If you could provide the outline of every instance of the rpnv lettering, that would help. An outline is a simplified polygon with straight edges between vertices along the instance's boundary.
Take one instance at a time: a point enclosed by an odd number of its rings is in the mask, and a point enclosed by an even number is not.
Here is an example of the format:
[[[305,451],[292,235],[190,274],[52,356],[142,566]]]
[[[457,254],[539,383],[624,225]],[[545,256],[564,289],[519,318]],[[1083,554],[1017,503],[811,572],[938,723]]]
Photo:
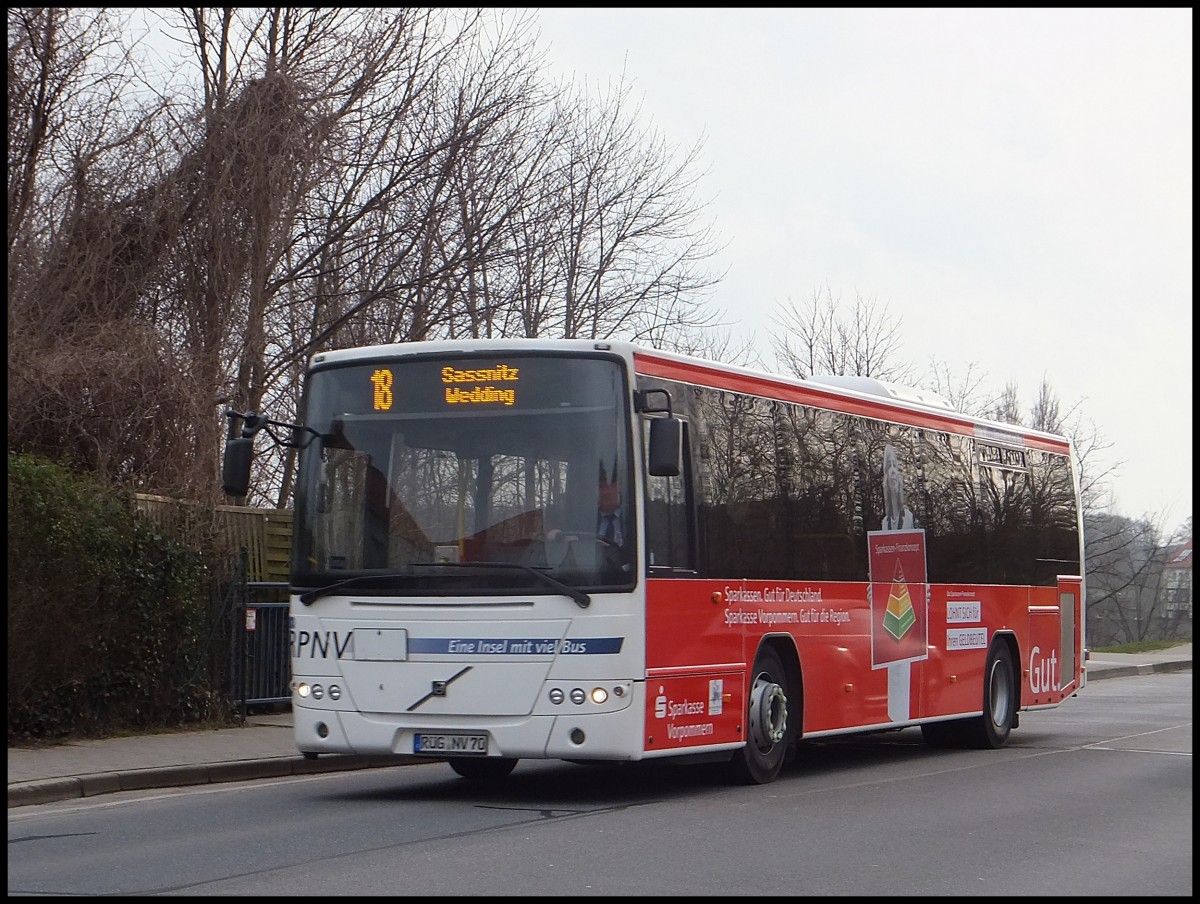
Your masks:
[[[336,631],[312,632],[303,630],[297,631],[293,630],[289,631],[290,637],[291,655],[293,659],[306,658],[313,659],[320,658],[324,659],[329,658],[331,651],[334,658],[343,658],[349,644],[353,632],[347,632],[344,636]]]

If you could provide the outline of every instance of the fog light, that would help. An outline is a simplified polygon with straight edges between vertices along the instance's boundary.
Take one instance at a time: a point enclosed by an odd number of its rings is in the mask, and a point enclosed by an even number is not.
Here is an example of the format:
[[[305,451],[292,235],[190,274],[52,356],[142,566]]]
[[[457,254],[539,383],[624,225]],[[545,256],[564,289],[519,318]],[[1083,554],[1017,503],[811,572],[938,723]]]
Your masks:
[[[570,733],[569,736],[572,743],[578,745],[582,745],[585,740],[585,734],[580,728],[573,728]]]
[[[556,705],[563,703],[565,696],[563,691],[558,688],[554,688],[549,691],[549,700]]]
[[[591,697],[594,703],[598,704],[602,704],[606,702],[608,698],[608,693],[604,688],[598,687],[592,690]]]
[[[570,695],[572,702],[578,705],[584,703],[586,696],[584,691],[580,688],[575,688],[571,690]]]
[[[319,737],[323,739],[329,736],[329,727],[323,722],[318,722],[316,726],[316,730]]]
[[[296,690],[297,695],[301,698],[306,698],[310,696],[311,690],[309,686],[305,683],[301,683],[297,685]]]

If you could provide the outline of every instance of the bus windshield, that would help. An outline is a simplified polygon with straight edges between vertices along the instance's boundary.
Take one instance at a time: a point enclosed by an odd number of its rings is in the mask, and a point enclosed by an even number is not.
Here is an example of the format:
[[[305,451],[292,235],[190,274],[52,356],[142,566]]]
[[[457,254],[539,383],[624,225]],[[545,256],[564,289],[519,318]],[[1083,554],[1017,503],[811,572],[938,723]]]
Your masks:
[[[320,437],[302,449],[297,480],[292,587],[315,589],[346,581],[353,594],[381,595],[544,594],[561,592],[562,585],[586,590],[630,587],[635,573],[633,495],[627,381],[618,358],[545,354],[493,355],[485,358],[454,356],[372,359],[315,368],[307,379],[303,423]]]

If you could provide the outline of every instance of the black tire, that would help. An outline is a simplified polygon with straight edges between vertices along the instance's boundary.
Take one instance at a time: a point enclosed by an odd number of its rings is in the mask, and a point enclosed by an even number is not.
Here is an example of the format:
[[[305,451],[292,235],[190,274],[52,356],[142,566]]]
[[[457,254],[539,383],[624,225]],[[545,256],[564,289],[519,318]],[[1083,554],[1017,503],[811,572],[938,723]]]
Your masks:
[[[447,760],[451,767],[459,776],[473,781],[486,782],[498,781],[507,777],[514,769],[518,762],[518,758],[480,757],[454,757]]]
[[[1005,745],[1015,724],[1018,701],[1017,677],[1012,654],[1007,643],[999,642],[992,647],[985,667],[981,716],[965,719],[925,724],[921,726],[924,741],[931,747],[952,747],[976,749],[999,749]]]
[[[983,715],[977,719],[970,720],[971,726],[969,737],[970,746],[980,749],[998,749],[1006,744],[1014,726],[1019,696],[1015,665],[1009,646],[1004,641],[995,645],[989,658],[985,673],[983,708]]]
[[[747,701],[746,724],[746,744],[733,755],[728,764],[730,778],[741,784],[766,784],[775,780],[781,771],[788,752],[794,730],[789,718],[788,699],[788,677],[779,655],[770,646],[763,646],[757,654],[751,676]]]

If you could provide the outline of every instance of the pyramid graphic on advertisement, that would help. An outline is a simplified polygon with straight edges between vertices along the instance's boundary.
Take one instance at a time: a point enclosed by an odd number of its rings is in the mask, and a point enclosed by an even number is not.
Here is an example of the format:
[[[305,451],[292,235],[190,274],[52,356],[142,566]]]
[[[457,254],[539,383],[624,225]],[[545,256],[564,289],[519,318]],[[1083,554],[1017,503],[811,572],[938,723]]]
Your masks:
[[[916,621],[916,617],[907,585],[899,562],[897,560],[895,575],[893,579],[883,620],[883,628],[897,640],[903,638]]]

